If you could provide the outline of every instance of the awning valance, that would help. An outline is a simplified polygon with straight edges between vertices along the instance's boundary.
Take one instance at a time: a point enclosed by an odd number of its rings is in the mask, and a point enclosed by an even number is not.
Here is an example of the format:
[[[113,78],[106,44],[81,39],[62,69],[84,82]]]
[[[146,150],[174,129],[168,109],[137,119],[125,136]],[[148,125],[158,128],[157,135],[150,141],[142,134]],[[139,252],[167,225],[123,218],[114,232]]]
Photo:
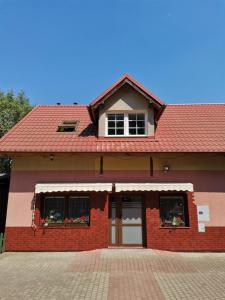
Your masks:
[[[92,191],[99,192],[108,191],[108,192],[112,191],[112,183],[37,183],[35,187],[35,193],[37,194],[41,193],[54,192],[64,192],[77,191],[81,192]]]
[[[191,183],[116,183],[115,186],[115,190],[116,192],[129,191],[188,191],[192,192],[193,190],[193,184]]]

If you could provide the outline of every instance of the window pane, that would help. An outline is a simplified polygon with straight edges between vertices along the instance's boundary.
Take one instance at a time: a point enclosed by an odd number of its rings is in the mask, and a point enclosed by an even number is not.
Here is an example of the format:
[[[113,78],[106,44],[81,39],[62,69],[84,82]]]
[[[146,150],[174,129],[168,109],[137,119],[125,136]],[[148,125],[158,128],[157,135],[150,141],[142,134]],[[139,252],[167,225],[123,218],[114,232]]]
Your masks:
[[[124,126],[124,122],[122,121],[117,121],[116,124],[117,127],[123,127]]]
[[[134,128],[129,128],[129,134],[132,135],[136,135],[136,128],[132,129]]]
[[[136,114],[129,114],[128,116],[129,120],[136,120]]]
[[[124,129],[117,129],[116,133],[118,134],[116,135],[123,135],[124,133]]]
[[[116,114],[116,120],[124,120],[124,115],[122,114]]]
[[[115,129],[108,129],[108,135],[115,135]]]
[[[115,125],[115,121],[109,121],[108,123],[108,127],[113,127],[114,129]]]
[[[111,243],[114,244],[116,243],[116,226],[112,226],[111,229]]]
[[[140,226],[122,226],[122,243],[126,245],[133,244],[142,244],[142,227]]]
[[[108,114],[108,120],[115,120],[115,114]]]
[[[144,134],[145,134],[145,129],[143,128],[138,128],[137,130],[138,134],[141,134],[139,135]]]
[[[145,115],[143,114],[137,114],[137,120],[145,120]]]
[[[65,215],[64,214],[64,210],[65,198],[63,197],[45,197],[44,200],[44,216],[42,217],[50,219],[51,222],[59,222],[59,223],[63,221]]]
[[[137,127],[145,127],[145,122],[143,121],[137,121]]]
[[[136,127],[136,121],[129,121],[129,127]]]
[[[183,196],[161,196],[160,199],[160,211],[161,225],[164,226],[183,226],[187,225],[187,217],[185,213],[186,209],[185,208],[186,202]]]
[[[74,223],[81,223],[79,224],[87,223],[85,224],[89,223],[89,198],[87,197],[71,196],[70,198],[69,196],[68,213],[68,218]]]
[[[122,224],[142,224],[142,204],[141,200],[140,198],[139,200],[137,196],[135,200],[135,197],[123,197],[122,200]]]

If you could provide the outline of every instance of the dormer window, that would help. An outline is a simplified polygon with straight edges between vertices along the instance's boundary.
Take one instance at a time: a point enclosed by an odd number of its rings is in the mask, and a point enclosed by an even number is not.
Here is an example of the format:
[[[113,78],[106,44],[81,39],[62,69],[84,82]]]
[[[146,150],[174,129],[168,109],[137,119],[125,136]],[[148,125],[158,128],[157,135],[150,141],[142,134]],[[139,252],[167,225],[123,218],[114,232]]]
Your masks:
[[[65,120],[67,121],[63,121],[58,127],[58,130],[56,131],[61,132],[72,132],[76,131],[76,129],[78,125],[79,121],[77,120]]]
[[[145,133],[145,114],[141,113],[130,113],[132,114],[128,114],[129,128],[129,135],[144,135]]]
[[[124,135],[124,114],[108,114],[108,135]]]
[[[165,106],[164,102],[148,90],[128,74],[124,74],[121,78],[97,97],[89,106],[89,110],[92,121],[97,123],[98,133],[98,137],[154,137],[156,128],[156,122],[155,117],[159,117]]]
[[[107,136],[145,136],[146,134],[146,113],[108,113],[107,116]]]

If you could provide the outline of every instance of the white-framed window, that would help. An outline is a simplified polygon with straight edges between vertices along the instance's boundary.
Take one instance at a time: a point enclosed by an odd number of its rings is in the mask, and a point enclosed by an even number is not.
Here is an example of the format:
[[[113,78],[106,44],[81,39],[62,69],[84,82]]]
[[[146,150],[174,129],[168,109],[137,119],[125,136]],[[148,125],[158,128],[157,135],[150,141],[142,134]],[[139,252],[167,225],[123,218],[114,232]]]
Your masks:
[[[143,113],[128,113],[128,125],[129,135],[145,135],[145,114]]]
[[[106,122],[106,136],[145,136],[147,131],[147,114],[144,112],[128,112],[124,113],[107,113]]]
[[[124,114],[114,113],[116,114],[109,114],[107,115],[108,125],[108,130],[107,135],[124,135]]]

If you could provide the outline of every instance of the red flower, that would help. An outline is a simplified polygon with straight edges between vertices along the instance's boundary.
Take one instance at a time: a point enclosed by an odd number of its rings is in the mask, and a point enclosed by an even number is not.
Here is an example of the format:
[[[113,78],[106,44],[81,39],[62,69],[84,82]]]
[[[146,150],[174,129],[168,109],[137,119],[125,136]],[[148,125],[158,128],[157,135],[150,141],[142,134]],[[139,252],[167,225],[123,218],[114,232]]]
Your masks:
[[[81,220],[85,220],[86,219],[85,216],[81,216],[80,218]]]
[[[41,219],[41,224],[44,224],[45,223],[45,219],[43,219],[45,218]]]

